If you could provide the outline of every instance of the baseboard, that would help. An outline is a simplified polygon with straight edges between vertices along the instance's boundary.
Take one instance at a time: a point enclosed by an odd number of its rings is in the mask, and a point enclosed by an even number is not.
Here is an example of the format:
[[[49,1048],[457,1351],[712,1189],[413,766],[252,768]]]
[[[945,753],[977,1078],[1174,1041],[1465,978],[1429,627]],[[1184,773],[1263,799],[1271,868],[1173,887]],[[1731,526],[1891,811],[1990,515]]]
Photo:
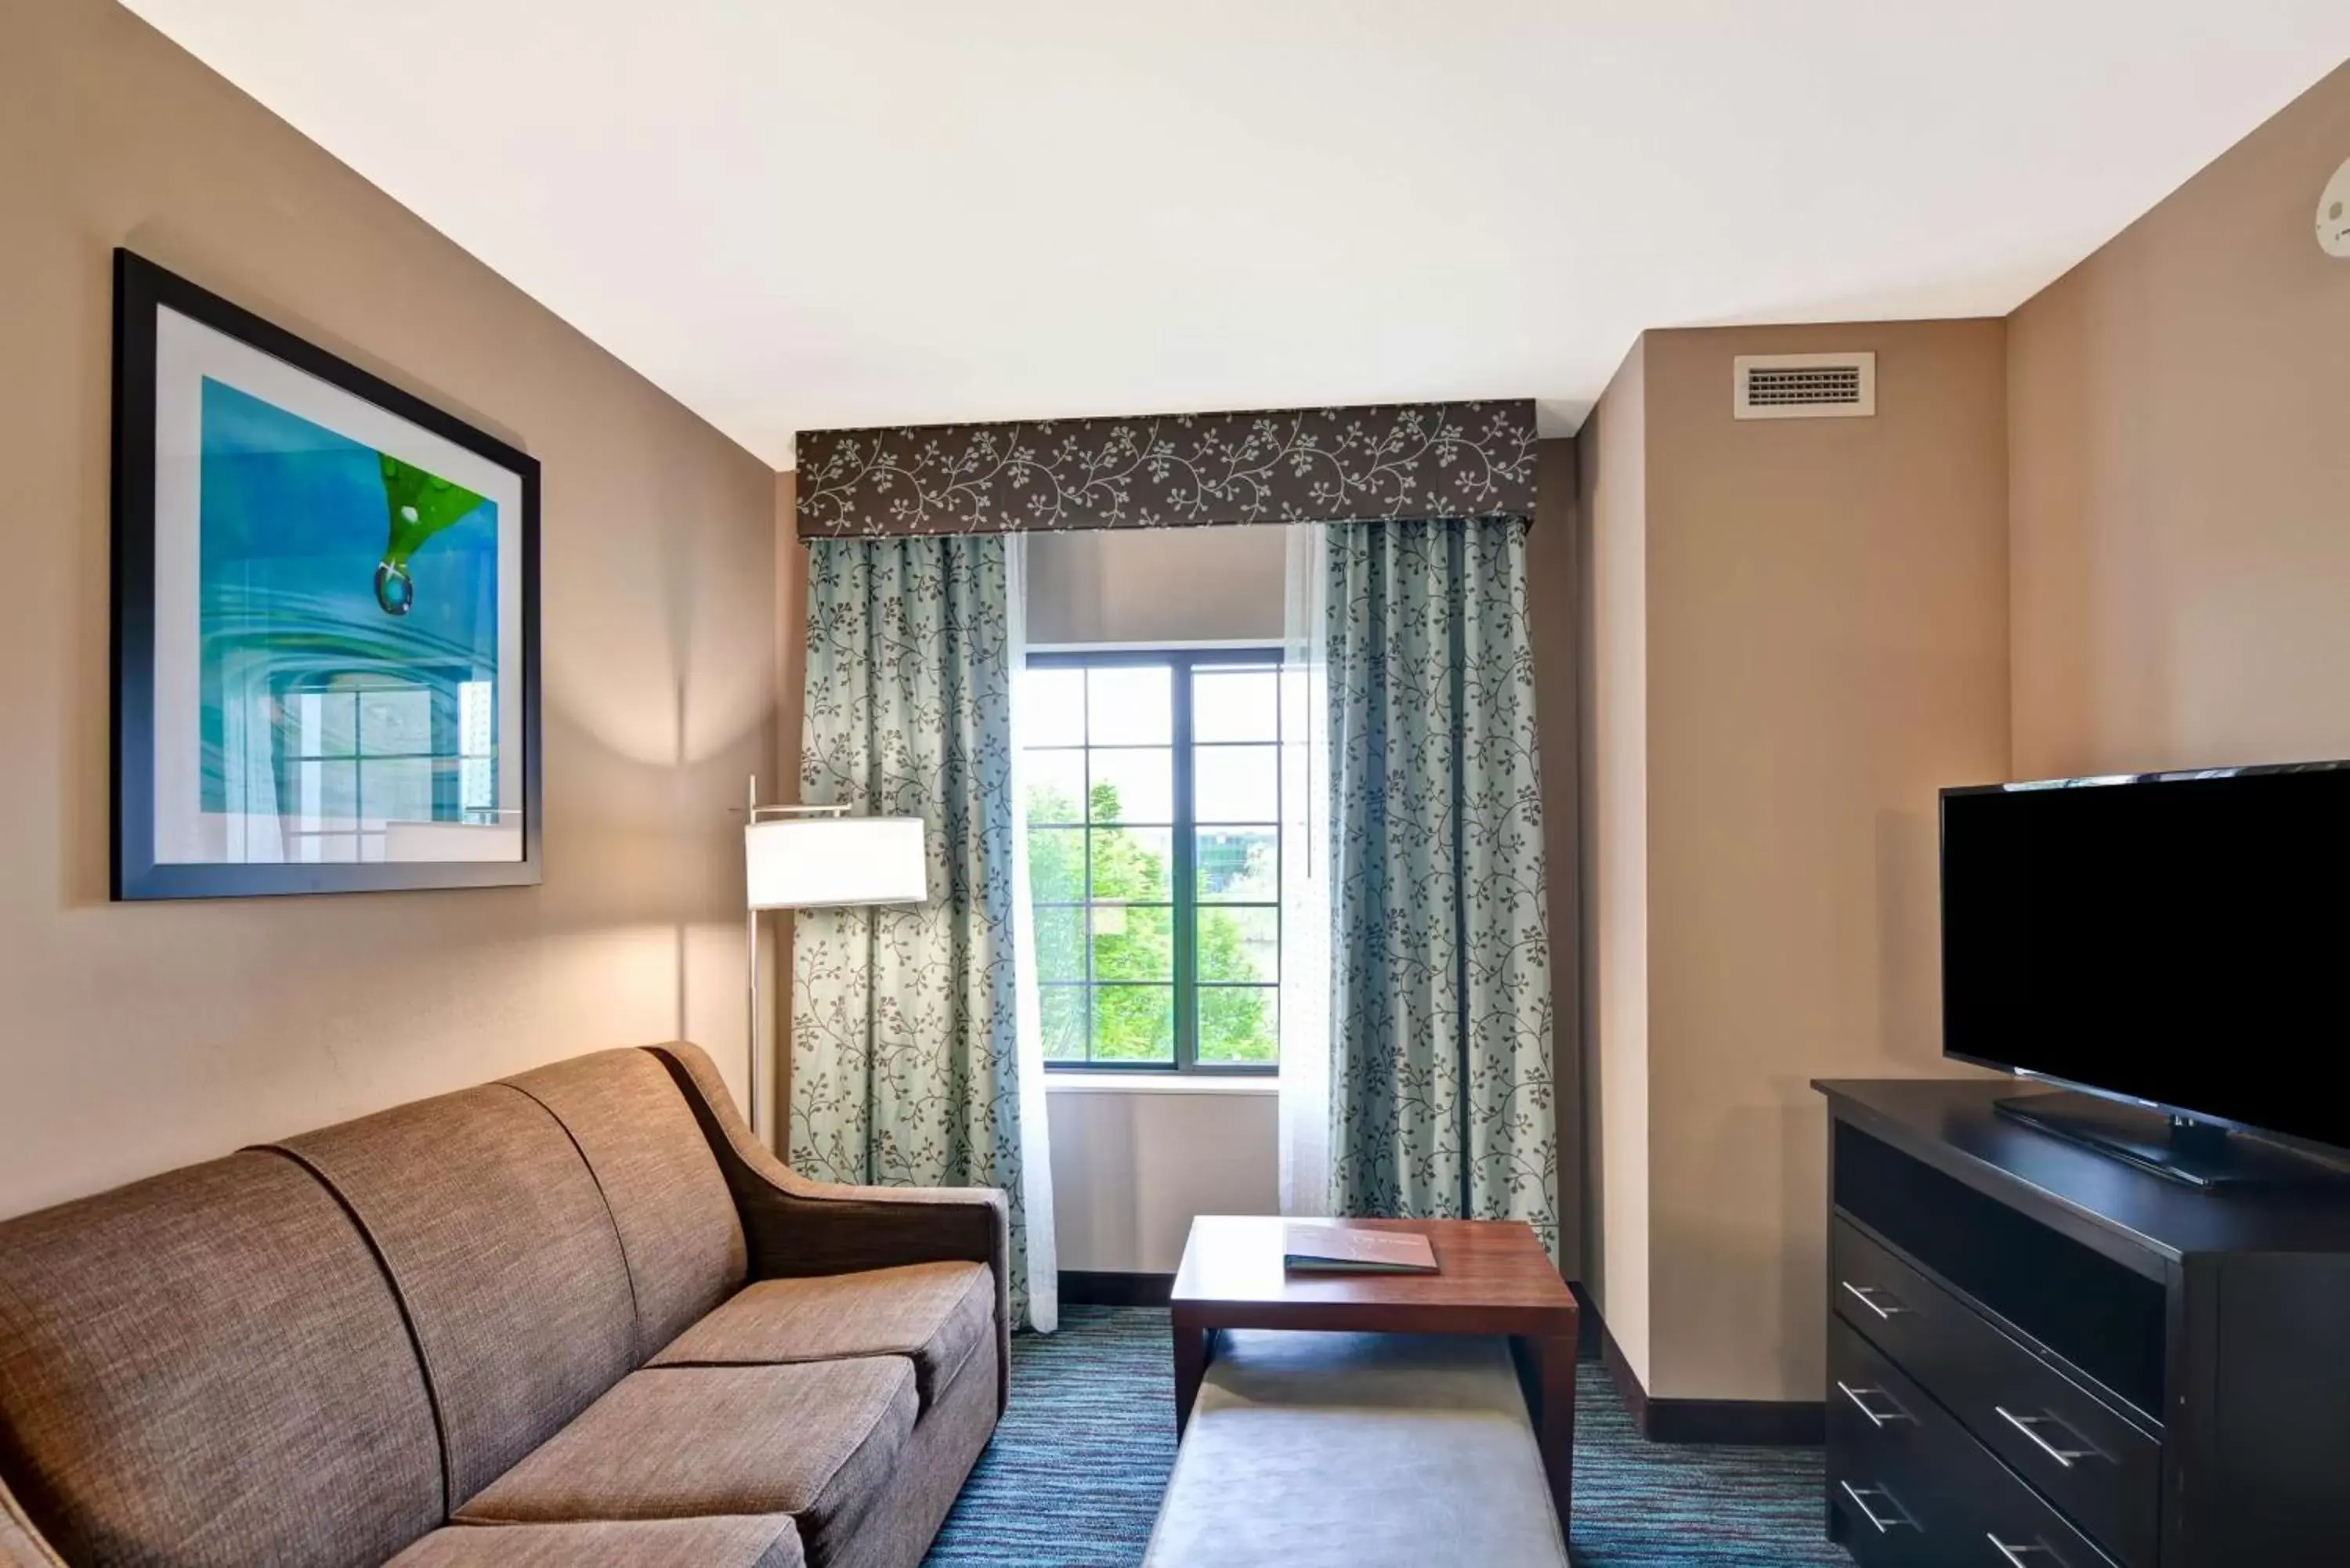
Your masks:
[[[1057,1277],[1061,1303],[1071,1305],[1165,1307],[1169,1303],[1174,1280],[1171,1273],[1080,1271],[1061,1271]]]
[[[1580,1362],[1602,1360],[1602,1340],[1604,1330],[1599,1314],[1586,1286],[1579,1281],[1568,1280],[1566,1283],[1578,1306],[1577,1357]]]
[[[1597,1358],[1613,1384],[1634,1425],[1645,1438],[1650,1430],[1649,1397],[1614,1339],[1596,1304],[1586,1297],[1583,1300],[1581,1319],[1586,1333],[1593,1335],[1597,1341]]]
[[[1569,1282],[1580,1307],[1578,1355],[1599,1362],[1615,1384],[1638,1431],[1648,1440],[1669,1444],[1726,1444],[1757,1446],[1815,1446],[1825,1439],[1825,1407],[1820,1402],[1655,1399],[1642,1387],[1584,1285]],[[1165,1307],[1171,1293],[1172,1274],[1128,1272],[1063,1271],[1058,1275],[1061,1303],[1067,1305]]]
[[[1060,1297],[1064,1304],[1164,1307],[1169,1303],[1173,1280],[1172,1274],[1126,1272],[1064,1271],[1057,1275]],[[1604,1326],[1585,1286],[1570,1280],[1567,1286],[1578,1303],[1578,1359],[1601,1360]]]
[[[1668,1444],[1697,1444],[1768,1447],[1816,1447],[1824,1444],[1825,1407],[1821,1402],[1650,1399],[1645,1436],[1653,1441]]]
[[[1599,1360],[1616,1386],[1638,1430],[1648,1440],[1666,1444],[1711,1444],[1779,1447],[1816,1446],[1825,1442],[1825,1404],[1808,1401],[1763,1401],[1653,1398],[1642,1386],[1595,1305],[1578,1285],[1586,1334],[1596,1332]]]

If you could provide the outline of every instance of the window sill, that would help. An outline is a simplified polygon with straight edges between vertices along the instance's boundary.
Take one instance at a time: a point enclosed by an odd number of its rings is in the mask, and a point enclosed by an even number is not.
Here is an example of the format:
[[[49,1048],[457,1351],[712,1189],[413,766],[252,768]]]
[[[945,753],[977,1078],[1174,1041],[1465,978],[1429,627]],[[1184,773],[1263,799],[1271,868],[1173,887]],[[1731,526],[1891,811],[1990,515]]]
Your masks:
[[[1265,1096],[1278,1094],[1279,1082],[1277,1075],[1231,1075],[1107,1072],[1049,1072],[1045,1074],[1046,1094],[1140,1094]]]

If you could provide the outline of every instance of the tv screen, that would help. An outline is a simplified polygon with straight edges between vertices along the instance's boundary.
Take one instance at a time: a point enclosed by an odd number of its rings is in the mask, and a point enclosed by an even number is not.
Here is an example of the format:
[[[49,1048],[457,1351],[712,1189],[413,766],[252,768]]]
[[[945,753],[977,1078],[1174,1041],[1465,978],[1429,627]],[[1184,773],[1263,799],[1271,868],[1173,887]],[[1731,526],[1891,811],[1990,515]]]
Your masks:
[[[2350,763],[1943,791],[1941,805],[1944,1052],[1958,1059],[2050,1078],[2211,1121],[2350,1147],[2350,1099],[2333,1088],[2350,1018]]]

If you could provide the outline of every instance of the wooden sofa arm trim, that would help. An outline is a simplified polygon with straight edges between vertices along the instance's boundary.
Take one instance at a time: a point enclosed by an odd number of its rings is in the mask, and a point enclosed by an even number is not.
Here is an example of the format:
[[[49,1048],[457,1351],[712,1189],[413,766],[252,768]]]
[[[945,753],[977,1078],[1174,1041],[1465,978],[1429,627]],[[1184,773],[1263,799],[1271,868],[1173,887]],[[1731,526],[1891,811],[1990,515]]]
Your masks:
[[[43,1538],[4,1480],[0,1479],[0,1568],[68,1568],[65,1562]]]

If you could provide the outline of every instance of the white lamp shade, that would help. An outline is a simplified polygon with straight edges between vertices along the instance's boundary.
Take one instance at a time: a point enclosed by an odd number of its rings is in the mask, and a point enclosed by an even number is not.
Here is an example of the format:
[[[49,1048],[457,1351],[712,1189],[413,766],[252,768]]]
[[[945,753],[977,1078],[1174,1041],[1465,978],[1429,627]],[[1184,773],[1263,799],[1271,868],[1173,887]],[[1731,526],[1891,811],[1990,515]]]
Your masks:
[[[919,817],[807,816],[754,822],[746,830],[748,906],[754,909],[924,903],[928,897],[924,822]]]

